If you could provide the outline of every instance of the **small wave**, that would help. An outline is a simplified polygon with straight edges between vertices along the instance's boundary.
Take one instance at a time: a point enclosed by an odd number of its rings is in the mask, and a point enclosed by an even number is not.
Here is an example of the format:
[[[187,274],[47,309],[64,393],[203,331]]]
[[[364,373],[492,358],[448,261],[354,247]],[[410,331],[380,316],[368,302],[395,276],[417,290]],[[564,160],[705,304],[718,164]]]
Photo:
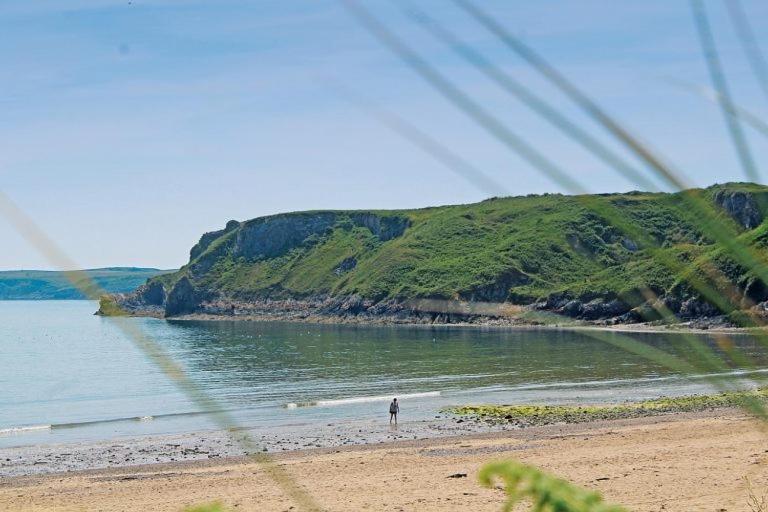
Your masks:
[[[284,407],[288,409],[293,409],[301,407],[328,407],[345,405],[359,403],[364,403],[386,401],[391,400],[394,394],[389,395],[369,396],[354,397],[329,400],[321,400],[305,402],[294,402],[285,404]],[[398,400],[441,396],[441,391],[433,391],[429,392],[425,392],[397,395]]]
[[[140,416],[124,417],[74,422],[55,424],[51,425],[53,429],[68,429],[105,424],[131,422],[145,422],[154,420],[156,416],[145,415],[147,416]],[[183,415],[191,415],[196,413],[172,413],[165,415],[159,415],[156,417],[171,417]]]
[[[20,426],[0,429],[0,436],[5,436],[14,435],[37,431],[50,430],[53,428],[53,425],[49,424],[40,425]]]
[[[84,421],[25,426],[18,426],[6,428],[0,428],[0,436],[19,435],[39,431],[48,430],[72,429],[105,424],[132,422],[150,422],[159,419],[204,415],[208,413],[197,411],[170,413],[165,414],[123,417]]]

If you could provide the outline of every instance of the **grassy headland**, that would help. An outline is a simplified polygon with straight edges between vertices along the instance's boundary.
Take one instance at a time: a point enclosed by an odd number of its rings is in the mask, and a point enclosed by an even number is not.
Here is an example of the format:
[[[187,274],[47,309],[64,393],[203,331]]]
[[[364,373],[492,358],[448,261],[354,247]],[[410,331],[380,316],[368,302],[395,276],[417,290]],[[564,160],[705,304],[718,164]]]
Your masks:
[[[540,309],[587,320],[611,318],[634,322],[654,311],[645,305],[648,289],[664,299],[666,307],[683,317],[700,317],[718,313],[689,284],[692,275],[702,279],[713,266],[736,286],[746,305],[768,301],[768,290],[752,271],[742,267],[712,239],[682,199],[686,193],[708,203],[740,243],[763,252],[768,237],[768,224],[762,222],[768,212],[768,187],[750,184],[729,184],[671,194],[636,192],[582,196],[552,194],[491,199],[475,204],[394,211],[327,211],[287,213],[243,222],[230,221],[223,230],[205,234],[191,250],[189,263],[175,273],[157,277],[126,304],[139,314],[143,304],[163,310],[168,317],[192,312],[220,314],[259,301],[337,301],[323,306],[334,314],[375,315],[392,310],[391,305],[421,299],[535,305]],[[644,239],[632,236],[598,211],[609,211]],[[687,269],[684,274],[672,272],[659,255]],[[728,313],[739,313],[737,303]]]

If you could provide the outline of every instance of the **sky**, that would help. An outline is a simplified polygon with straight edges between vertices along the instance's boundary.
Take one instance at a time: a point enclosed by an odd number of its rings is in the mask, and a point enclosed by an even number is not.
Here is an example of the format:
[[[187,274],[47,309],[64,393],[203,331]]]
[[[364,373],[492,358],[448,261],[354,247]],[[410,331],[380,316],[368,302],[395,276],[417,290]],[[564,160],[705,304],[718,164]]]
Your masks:
[[[179,267],[187,261],[189,250],[204,232],[222,228],[229,219],[241,220],[287,211],[321,209],[393,209],[475,202],[491,196],[570,191],[551,181],[467,117],[371,35],[336,0],[34,0],[6,0],[0,6],[0,189],[26,212],[83,268],[110,266]],[[518,38],[527,43],[698,186],[745,180],[718,106],[678,84],[711,85],[688,2],[676,0],[633,2],[586,0],[534,2],[487,0],[480,4]],[[615,141],[485,29],[449,0],[381,0],[363,2],[381,21],[462,90],[592,192],[628,191],[639,188],[541,119],[424,31],[407,13],[422,10],[606,144],[631,159]],[[755,79],[723,2],[705,1],[715,40],[735,102],[768,120],[768,99]],[[368,109],[350,103],[340,89],[363,95],[369,104],[400,116],[490,176],[500,187],[490,191],[459,175],[384,124]],[[52,268],[52,264],[17,234],[13,226],[0,217],[0,269]],[[768,53],[768,2],[741,0],[760,45]],[[747,136],[759,169],[768,174],[768,139],[746,127]]]

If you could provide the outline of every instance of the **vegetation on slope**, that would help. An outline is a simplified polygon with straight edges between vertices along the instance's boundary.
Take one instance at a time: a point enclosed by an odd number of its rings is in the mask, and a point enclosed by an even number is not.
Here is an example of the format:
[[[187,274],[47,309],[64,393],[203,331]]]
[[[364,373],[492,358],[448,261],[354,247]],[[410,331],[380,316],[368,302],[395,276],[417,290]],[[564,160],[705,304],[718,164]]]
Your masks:
[[[540,195],[491,199],[475,204],[396,211],[333,211],[284,214],[242,222],[231,221],[223,231],[205,234],[191,252],[191,261],[177,273],[155,278],[170,295],[184,277],[184,296],[219,297],[240,301],[328,296],[333,297],[358,296],[371,301],[394,300],[401,301],[418,298],[544,304],[545,309],[566,309],[567,301],[616,301],[627,306],[612,306],[617,314],[643,302],[642,290],[649,289],[659,296],[674,296],[679,302],[697,296],[687,282],[691,275],[703,276],[711,265],[720,270],[756,303],[768,299],[768,288],[754,285],[755,276],[738,265],[714,241],[682,199],[685,193],[703,198],[740,241],[762,252],[768,237],[764,223],[768,187],[750,184],[728,184],[674,194],[636,192],[587,196]],[[660,255],[687,268],[689,276],[675,274],[661,260]],[[570,316],[588,315],[581,305]],[[618,229],[617,218],[632,230]],[[633,239],[632,233],[642,233],[642,239]]]

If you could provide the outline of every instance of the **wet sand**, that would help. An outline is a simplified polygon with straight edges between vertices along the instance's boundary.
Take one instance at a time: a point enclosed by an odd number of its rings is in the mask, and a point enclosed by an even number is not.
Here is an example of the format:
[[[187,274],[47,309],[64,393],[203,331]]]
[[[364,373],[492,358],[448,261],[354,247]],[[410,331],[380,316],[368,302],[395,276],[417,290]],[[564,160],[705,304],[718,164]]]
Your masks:
[[[366,420],[331,423],[297,424],[284,426],[255,428],[234,432],[212,430],[179,434],[115,438],[107,441],[58,444],[32,444],[9,448],[0,448],[0,478],[62,472],[174,462],[207,460],[242,456],[246,454],[237,440],[246,435],[257,447],[258,452],[271,454],[315,448],[331,448],[379,444],[409,440],[417,440],[495,432],[517,428],[512,425],[492,425],[480,420],[454,417],[447,414],[437,414],[434,419],[421,421],[401,421],[397,427],[388,423],[386,416],[380,421]]]
[[[285,451],[274,455],[274,460],[302,484],[326,510],[363,510],[426,511],[449,510],[500,510],[504,495],[501,489],[480,488],[476,476],[480,466],[493,459],[512,458],[533,464],[582,485],[602,492],[606,498],[636,511],[748,511],[745,477],[749,477],[756,489],[768,489],[768,437],[761,425],[738,410],[727,410],[567,425],[556,425],[438,438],[407,440],[405,436],[390,442]],[[299,510],[266,475],[262,467],[248,458],[216,458],[212,459],[78,471],[0,478],[0,509],[29,511],[46,510],[66,511],[179,510],[190,504],[220,500],[235,510],[280,511]],[[467,477],[449,478],[458,473]]]

